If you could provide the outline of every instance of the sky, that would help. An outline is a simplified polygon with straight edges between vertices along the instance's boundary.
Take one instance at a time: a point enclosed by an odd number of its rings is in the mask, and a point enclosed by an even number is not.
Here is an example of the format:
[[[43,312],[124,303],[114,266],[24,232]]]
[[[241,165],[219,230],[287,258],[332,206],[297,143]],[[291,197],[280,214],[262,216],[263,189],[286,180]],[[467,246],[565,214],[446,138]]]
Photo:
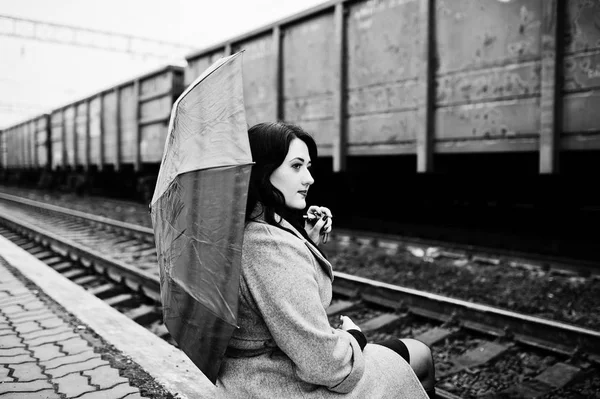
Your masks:
[[[326,0],[71,0],[0,0],[0,15],[125,34],[189,46],[191,50],[183,49],[174,53],[171,58],[156,58],[5,36],[0,35],[0,130],[44,113],[171,63],[185,63],[185,56],[213,45],[326,2]],[[24,25],[15,27],[5,19],[0,19],[0,32],[9,32],[13,29],[23,33]]]

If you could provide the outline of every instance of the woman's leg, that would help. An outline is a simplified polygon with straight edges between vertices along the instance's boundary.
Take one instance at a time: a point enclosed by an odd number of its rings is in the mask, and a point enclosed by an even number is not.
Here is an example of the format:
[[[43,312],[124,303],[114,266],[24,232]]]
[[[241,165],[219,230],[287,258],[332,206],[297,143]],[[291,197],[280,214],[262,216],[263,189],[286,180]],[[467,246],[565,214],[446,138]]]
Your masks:
[[[414,339],[400,339],[406,346],[410,355],[409,360],[410,365],[421,382],[424,388],[431,397],[434,397],[435,387],[435,369],[432,354],[430,348],[422,342]]]

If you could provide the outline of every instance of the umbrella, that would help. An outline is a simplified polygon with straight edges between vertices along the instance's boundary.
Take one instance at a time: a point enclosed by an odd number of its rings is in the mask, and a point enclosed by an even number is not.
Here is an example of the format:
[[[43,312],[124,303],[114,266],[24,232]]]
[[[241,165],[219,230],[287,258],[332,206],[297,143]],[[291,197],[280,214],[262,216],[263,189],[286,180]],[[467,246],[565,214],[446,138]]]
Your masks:
[[[168,133],[155,191],[150,207],[159,264],[161,295],[164,322],[169,332],[178,345],[209,379],[215,383],[223,355],[233,331],[236,327],[241,254],[248,184],[252,164],[243,99],[241,51],[230,56],[219,59],[191,84],[177,100],[172,108]]]

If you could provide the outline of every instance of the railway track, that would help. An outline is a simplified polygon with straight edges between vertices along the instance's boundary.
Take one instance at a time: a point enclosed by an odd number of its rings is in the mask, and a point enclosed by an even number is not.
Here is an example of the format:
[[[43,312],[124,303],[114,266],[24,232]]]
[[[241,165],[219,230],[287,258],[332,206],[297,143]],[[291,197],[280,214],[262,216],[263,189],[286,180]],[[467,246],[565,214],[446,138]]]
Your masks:
[[[600,367],[600,332],[447,297],[336,272],[334,287],[335,299],[328,311],[332,325],[336,324],[340,313],[348,315],[362,327],[371,342],[393,336],[418,338],[431,346],[435,355],[438,395],[445,398],[467,398],[500,395],[519,397],[554,397],[569,389],[600,389],[599,373]],[[145,228],[14,197],[3,195],[0,204],[0,233],[24,248],[44,262],[166,340],[174,344],[161,320],[159,286],[152,230]],[[393,252],[394,246],[381,239],[377,242]],[[338,243],[358,240],[342,235]]]

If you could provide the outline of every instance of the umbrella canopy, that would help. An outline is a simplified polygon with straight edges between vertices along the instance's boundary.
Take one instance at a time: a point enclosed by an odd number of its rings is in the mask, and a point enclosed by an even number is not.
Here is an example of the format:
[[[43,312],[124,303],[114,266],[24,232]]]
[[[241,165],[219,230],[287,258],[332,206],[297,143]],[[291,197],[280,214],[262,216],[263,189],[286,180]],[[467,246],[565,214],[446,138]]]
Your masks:
[[[163,319],[171,335],[180,347],[211,381],[215,383],[223,355],[233,331],[236,327],[241,254],[248,184],[252,164],[243,99],[241,52],[218,60],[193,82],[177,100],[172,109],[166,142],[154,195],[150,206],[159,264]]]

